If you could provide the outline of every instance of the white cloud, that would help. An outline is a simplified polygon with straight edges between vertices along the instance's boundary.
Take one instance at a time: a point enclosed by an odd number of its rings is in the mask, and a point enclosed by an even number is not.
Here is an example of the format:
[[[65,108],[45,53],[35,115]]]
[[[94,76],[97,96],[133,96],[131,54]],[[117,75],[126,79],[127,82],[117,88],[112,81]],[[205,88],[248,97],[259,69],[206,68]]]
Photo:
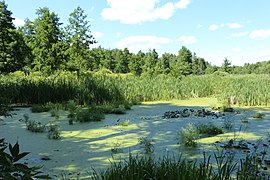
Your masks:
[[[215,31],[220,27],[218,25],[214,24],[213,24],[209,26],[209,30],[211,31]]]
[[[231,49],[233,50],[231,51],[236,52],[240,52],[241,50],[241,48],[237,47]]]
[[[196,43],[196,38],[193,36],[181,36],[176,40],[183,43],[184,44],[192,44]]]
[[[228,28],[232,29],[236,29],[241,28],[244,26],[238,23],[228,23],[227,26],[228,24]]]
[[[270,37],[270,29],[262,29],[260,30],[256,30],[252,31],[249,35],[250,38],[256,40],[262,40]]]
[[[25,22],[24,21],[24,20],[17,18],[16,17],[13,21],[13,22],[16,27],[23,26]]]
[[[172,2],[168,2],[160,7],[158,6],[159,0],[107,0],[109,7],[102,10],[101,15],[104,19],[109,20],[118,20],[122,23],[127,24],[136,24],[154,20],[161,19],[166,20],[172,17],[176,9],[179,9],[186,8],[190,2],[189,0],[181,0],[175,4]]]
[[[118,32],[114,35],[118,38],[121,37],[121,33],[119,32]]]
[[[140,50],[148,50],[152,48],[158,49],[162,44],[168,44],[172,42],[172,40],[168,38],[153,36],[131,36],[121,40],[116,43],[116,47],[122,49],[127,47],[131,52],[137,52]]]
[[[234,33],[229,36],[234,37],[238,37],[236,38],[241,37],[248,35],[250,33],[248,32],[236,32],[238,33]]]
[[[103,33],[97,31],[92,33],[95,38],[101,38],[103,35]]]
[[[187,7],[190,3],[190,0],[181,0],[175,4],[175,7],[180,9],[187,8]]]

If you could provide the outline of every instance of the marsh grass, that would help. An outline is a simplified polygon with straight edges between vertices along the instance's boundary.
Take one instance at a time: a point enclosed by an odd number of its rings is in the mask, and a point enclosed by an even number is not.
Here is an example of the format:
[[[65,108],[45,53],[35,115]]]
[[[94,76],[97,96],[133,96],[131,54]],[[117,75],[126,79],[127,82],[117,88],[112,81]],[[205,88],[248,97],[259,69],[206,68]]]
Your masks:
[[[122,143],[118,141],[114,142],[113,143],[111,149],[111,153],[113,154],[122,153],[123,151],[121,148]]]
[[[151,156],[135,156],[129,155],[129,159],[118,163],[112,162],[110,167],[106,170],[99,173],[97,173],[94,169],[92,175],[92,179],[99,180],[103,179],[110,180],[115,179],[119,180],[134,179],[166,179],[170,180],[179,179],[191,180],[195,179],[206,180],[221,180],[234,179],[236,178],[241,180],[248,179],[248,180],[255,179],[268,179],[263,173],[259,173],[258,165],[256,161],[252,155],[246,155],[246,158],[240,159],[240,162],[235,162],[234,156],[228,155],[230,156],[225,155],[221,150],[220,152],[214,153],[214,158],[210,155],[204,155],[203,160],[199,161],[189,161],[181,157],[177,157],[173,156],[172,157],[166,156],[157,160],[156,160]]]
[[[147,154],[152,154],[154,151],[154,143],[153,145],[154,140],[150,139],[149,139],[146,137],[142,137],[138,139],[138,141],[141,146],[144,150],[144,153]]]
[[[223,120],[223,125],[224,129],[231,131],[233,129],[234,125],[233,120],[226,118]]]
[[[71,72],[61,72],[57,74],[45,77],[39,74],[32,73],[28,76],[24,76],[10,75],[0,76],[0,96],[7,101],[7,104],[13,103],[32,104],[44,104],[48,102],[57,103],[63,103],[73,99],[77,104],[84,105],[94,104],[97,105],[112,103],[122,103],[126,102],[134,104],[143,101],[165,100],[176,99],[184,99],[198,97],[207,97],[214,96],[218,98],[219,102],[227,102],[229,97],[234,96],[237,100],[237,105],[244,105],[249,106],[262,105],[266,106],[270,104],[270,94],[266,92],[270,89],[270,82],[269,75],[239,75],[217,76],[213,75],[195,76],[190,76],[179,79],[164,75],[163,76],[149,77],[146,76],[138,77],[130,75],[112,74],[97,74],[89,73],[78,76]]]

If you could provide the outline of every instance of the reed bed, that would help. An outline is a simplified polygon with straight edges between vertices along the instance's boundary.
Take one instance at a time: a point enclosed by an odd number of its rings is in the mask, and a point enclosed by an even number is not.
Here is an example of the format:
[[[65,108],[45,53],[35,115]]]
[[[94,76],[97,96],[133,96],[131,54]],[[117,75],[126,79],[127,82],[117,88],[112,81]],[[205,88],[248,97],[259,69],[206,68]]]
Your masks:
[[[202,97],[216,97],[222,102],[227,101],[230,96],[236,97],[236,104],[248,106],[270,106],[270,75],[232,75],[222,76],[214,75],[192,76],[186,77],[179,79],[166,75],[161,75],[153,77],[139,77],[129,74],[116,74],[86,73],[80,76],[70,72],[62,72],[57,74],[46,77],[39,74],[31,74],[27,76],[17,73],[4,76],[0,75],[0,96],[5,99],[10,103],[41,104],[48,102],[61,103],[70,100],[74,100],[79,104],[104,104],[128,101],[134,103],[140,101],[169,100],[174,99],[184,99]]]

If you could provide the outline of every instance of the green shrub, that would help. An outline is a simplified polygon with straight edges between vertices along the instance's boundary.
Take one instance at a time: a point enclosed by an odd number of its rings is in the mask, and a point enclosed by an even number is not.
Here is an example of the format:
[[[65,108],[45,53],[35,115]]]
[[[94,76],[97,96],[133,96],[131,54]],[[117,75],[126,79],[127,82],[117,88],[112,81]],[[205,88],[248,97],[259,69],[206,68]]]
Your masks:
[[[18,141],[13,147],[11,144],[7,145],[7,144],[8,143],[4,142],[4,139],[0,139],[0,179],[10,180],[23,179],[21,180],[42,179],[51,179],[48,175],[44,175],[42,171],[40,171],[40,167],[35,167],[37,166],[32,167],[28,167],[27,164],[20,163],[19,161],[27,155],[30,153],[26,152],[20,153],[20,147],[18,143]],[[6,150],[8,146],[9,152],[8,154]]]
[[[47,105],[35,104],[37,105],[32,105],[31,110],[33,113],[37,113],[46,112],[50,111],[50,107],[46,106]]]
[[[126,113],[125,110],[126,110],[124,105],[120,105],[117,107],[112,109],[111,113],[114,114],[125,114]]]
[[[61,138],[60,135],[59,126],[55,124],[50,124],[48,127],[48,138],[51,139],[60,139]]]
[[[256,112],[253,116],[253,118],[260,119],[264,118],[265,116],[265,114],[258,112]]]
[[[81,108],[77,109],[76,113],[76,117],[75,120],[79,122],[87,122],[96,121],[100,121],[105,118],[105,116],[101,108],[98,108],[93,106],[91,107],[85,108]]]
[[[33,120],[29,120],[25,122],[26,124],[27,130],[31,131],[32,132],[41,133],[46,131],[46,125],[44,125],[40,122],[38,122]]]
[[[210,123],[199,123],[195,124],[195,126],[196,127],[199,134],[209,135],[213,135],[222,134],[223,132],[223,130],[221,128]]]
[[[122,120],[124,121],[120,121],[120,125],[123,126],[128,126],[130,122],[130,120]]]
[[[179,133],[178,134],[180,137],[179,142],[184,145],[189,147],[193,147],[196,146],[197,142],[196,141],[199,137],[199,133],[198,129],[194,124],[190,123],[187,126],[183,127]]]
[[[55,119],[59,119],[60,115],[59,117],[59,110],[57,109],[52,109],[51,111],[50,109],[51,117],[55,117]]]

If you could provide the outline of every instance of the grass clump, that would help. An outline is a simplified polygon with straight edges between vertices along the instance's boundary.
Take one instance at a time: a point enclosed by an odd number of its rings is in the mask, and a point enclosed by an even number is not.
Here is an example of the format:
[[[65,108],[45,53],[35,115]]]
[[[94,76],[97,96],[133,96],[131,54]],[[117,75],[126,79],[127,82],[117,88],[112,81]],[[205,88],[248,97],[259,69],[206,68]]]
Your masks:
[[[258,119],[263,119],[265,116],[265,114],[258,112],[256,112],[253,116],[253,118]]]
[[[195,124],[195,126],[196,127],[199,134],[208,135],[212,135],[210,136],[214,135],[221,134],[223,133],[223,130],[221,128],[210,123],[211,124],[202,123],[199,123]]]
[[[102,110],[103,109],[101,109],[97,107],[91,106],[93,107],[83,108],[78,108],[76,111],[76,116],[75,120],[78,122],[85,122],[100,121],[105,118],[105,116]]]
[[[117,142],[114,142],[111,149],[111,153],[113,154],[122,153],[123,152],[121,148],[120,147],[122,144],[120,142],[116,141]]]
[[[269,179],[269,175],[263,172],[259,167],[258,161],[256,159],[256,155],[248,154],[247,153],[246,157],[239,160],[241,162],[236,162],[234,156],[230,155],[226,155],[222,150],[222,152],[214,153],[214,159],[209,155],[204,154],[202,161],[195,161],[191,162],[186,159],[179,157],[170,157],[166,156],[157,160],[156,160],[151,156],[142,156],[142,157],[130,155],[128,160],[119,162],[120,163],[113,162],[107,170],[103,171],[99,174],[94,170],[92,175],[92,179],[96,180],[105,179],[115,179],[119,180],[134,179],[167,179],[172,180],[176,179],[191,180],[195,180],[199,179],[206,180],[218,180],[237,179],[241,180],[248,179],[250,180]]]
[[[55,119],[59,119],[60,115],[59,114],[59,110],[57,109],[53,109],[49,112],[51,113],[51,117],[55,117]]]
[[[152,154],[154,151],[154,147],[153,142],[155,142],[151,139],[146,138],[148,137],[140,137],[138,141],[141,146],[143,147],[145,154]]]
[[[194,124],[190,123],[187,126],[183,127],[182,128],[180,132],[177,134],[180,136],[179,143],[183,144],[184,145],[189,147],[193,147],[196,146],[197,142],[196,141],[199,137],[199,133],[198,129]]]
[[[51,139],[60,139],[61,137],[60,138],[60,133],[59,126],[55,124],[50,124],[48,127],[48,138]]]
[[[120,121],[119,125],[127,127],[129,125],[130,121],[130,120],[127,119],[127,120]]]

